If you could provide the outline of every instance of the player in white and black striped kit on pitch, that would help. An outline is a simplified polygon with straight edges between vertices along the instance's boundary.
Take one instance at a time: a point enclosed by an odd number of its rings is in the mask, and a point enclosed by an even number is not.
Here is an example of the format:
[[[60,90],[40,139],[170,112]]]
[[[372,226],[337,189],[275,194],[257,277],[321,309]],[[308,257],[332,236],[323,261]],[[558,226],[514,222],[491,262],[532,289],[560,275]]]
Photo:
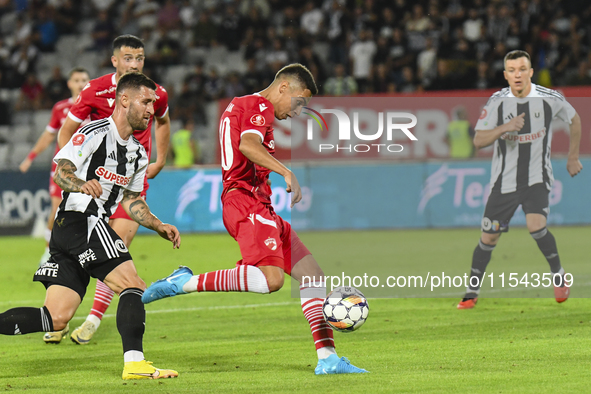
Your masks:
[[[553,118],[559,118],[570,124],[570,147],[566,169],[572,177],[576,175],[583,169],[579,159],[579,147],[581,135],[581,120],[573,107],[557,91],[530,83],[533,72],[529,53],[519,50],[513,50],[504,57],[505,68],[504,75],[510,86],[493,94],[484,108],[477,123],[474,144],[479,149],[494,144],[491,177],[491,193],[487,202],[482,223],[482,235],[473,255],[470,277],[471,281],[464,299],[457,305],[458,309],[472,309],[477,301],[483,276],[492,254],[502,232],[508,232],[510,220],[520,204],[524,210],[528,230],[549,263],[553,279],[555,300],[560,303],[568,299],[570,288],[566,282],[557,249],[555,238],[546,227],[549,210],[549,194],[554,180],[550,158],[551,138],[552,132],[551,125]]]
[[[142,342],[145,326],[145,310],[141,298],[146,285],[138,275],[128,250],[124,243],[107,222],[119,202],[132,219],[173,243],[173,248],[180,247],[180,234],[174,226],[163,223],[153,215],[140,194],[143,190],[145,173],[149,162],[145,149],[132,135],[134,130],[145,130],[154,112],[156,84],[141,73],[129,73],[120,78],[116,92],[116,105],[112,117],[90,123],[76,132],[68,143],[57,154],[54,159],[57,164],[54,180],[63,189],[63,200],[58,210],[49,245],[51,258],[35,272],[34,280],[43,283],[47,290],[43,308],[24,307],[10,309],[0,315],[0,334],[13,335],[62,330],[74,315],[84,296],[91,276],[101,280],[120,296],[117,314],[117,327],[122,339],[124,358],[123,379],[152,379],[178,376],[177,371],[157,369],[144,359]]]

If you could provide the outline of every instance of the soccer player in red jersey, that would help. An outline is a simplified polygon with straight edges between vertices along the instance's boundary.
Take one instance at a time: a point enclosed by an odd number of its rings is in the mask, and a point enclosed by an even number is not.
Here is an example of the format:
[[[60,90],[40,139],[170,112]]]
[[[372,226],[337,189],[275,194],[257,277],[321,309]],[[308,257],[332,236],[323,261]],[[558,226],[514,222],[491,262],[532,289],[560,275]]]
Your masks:
[[[113,54],[111,60],[116,72],[91,80],[83,89],[78,99],[71,109],[65,122],[59,132],[59,143],[61,147],[67,143],[79,126],[83,119],[90,115],[91,120],[107,118],[113,113],[117,83],[121,76],[128,72],[142,72],[145,58],[144,45],[140,39],[131,35],[123,35],[116,38],[113,42]],[[153,117],[156,121],[156,135],[157,157],[154,163],[149,164],[142,194],[144,200],[149,186],[147,180],[155,177],[165,165],[170,136],[170,120],[168,112],[168,95],[165,89],[157,85]],[[85,322],[72,332],[71,340],[79,344],[87,344],[100,324],[101,320],[109,305],[114,294],[103,282],[97,281],[95,296],[92,308]],[[121,238],[127,247],[129,247],[139,227],[138,223],[132,220],[119,205],[117,209],[110,218],[109,224]],[[152,142],[151,138],[152,118],[150,118],[147,129],[135,131],[133,135],[145,148],[149,158],[151,154]]]
[[[219,129],[223,186],[222,199],[224,224],[229,233],[239,244],[242,258],[234,268],[194,275],[188,267],[181,267],[166,278],[153,283],[142,296],[142,302],[147,303],[163,298],[192,292],[213,291],[245,291],[266,294],[279,290],[284,285],[284,272],[300,282],[301,305],[305,317],[309,323],[319,360],[315,370],[315,374],[356,373],[368,372],[350,364],[348,360],[337,356],[334,345],[333,332],[323,318],[322,307],[326,292],[326,284],[322,281],[301,283],[303,277],[324,278],[323,272],[311,254],[288,223],[275,213],[271,205],[271,189],[268,182],[269,173],[273,171],[283,176],[287,186],[286,191],[292,193],[291,206],[301,200],[301,190],[296,177],[287,167],[273,157],[274,147],[273,120],[299,115],[303,107],[318,90],[309,70],[300,64],[292,64],[280,69],[271,85],[259,93],[234,98],[222,115]]]
[[[68,84],[72,97],[58,102],[53,106],[50,120],[45,129],[28,155],[19,166],[21,172],[26,174],[36,157],[51,145],[56,139],[58,131],[64,122],[70,109],[83,88],[88,82],[90,78],[87,69],[80,67],[76,67],[69,72]],[[46,262],[49,257],[49,241],[56,211],[62,199],[61,194],[61,189],[53,180],[53,176],[57,165],[52,160],[52,165],[49,183],[49,191],[51,199],[51,211],[48,217],[46,233],[45,232],[46,247],[45,251],[41,259],[40,263]],[[59,152],[59,147],[56,143],[56,148],[55,153]],[[86,123],[90,119],[85,119]]]

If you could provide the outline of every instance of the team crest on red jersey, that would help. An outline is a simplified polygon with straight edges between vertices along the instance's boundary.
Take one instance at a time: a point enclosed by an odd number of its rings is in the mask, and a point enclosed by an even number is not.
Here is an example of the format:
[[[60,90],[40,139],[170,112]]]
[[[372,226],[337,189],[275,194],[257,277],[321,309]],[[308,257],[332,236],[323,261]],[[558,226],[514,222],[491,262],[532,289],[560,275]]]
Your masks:
[[[277,243],[275,239],[273,238],[269,238],[264,241],[266,246],[271,250],[273,251],[277,249]]]
[[[82,145],[85,139],[85,138],[84,134],[77,134],[73,137],[72,142],[74,146],[78,146]]]
[[[483,109],[479,118],[479,119],[483,119],[487,116],[487,112],[486,109]]]
[[[256,114],[251,117],[250,122],[255,126],[256,126],[260,127],[265,125],[265,117],[259,114]]]

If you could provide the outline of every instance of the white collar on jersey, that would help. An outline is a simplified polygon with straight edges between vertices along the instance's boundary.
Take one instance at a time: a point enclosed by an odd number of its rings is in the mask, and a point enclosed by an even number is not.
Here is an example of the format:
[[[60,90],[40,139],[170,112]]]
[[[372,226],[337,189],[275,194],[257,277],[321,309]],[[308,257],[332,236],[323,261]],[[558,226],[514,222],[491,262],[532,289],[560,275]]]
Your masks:
[[[530,93],[525,97],[540,97],[540,95],[536,88],[537,85],[533,83],[531,83],[531,88]],[[512,92],[511,88],[509,86],[509,92],[507,96],[507,97],[514,98],[516,97]]]
[[[116,77],[116,73],[117,72],[113,73],[111,81],[112,81],[112,85],[117,85]]]

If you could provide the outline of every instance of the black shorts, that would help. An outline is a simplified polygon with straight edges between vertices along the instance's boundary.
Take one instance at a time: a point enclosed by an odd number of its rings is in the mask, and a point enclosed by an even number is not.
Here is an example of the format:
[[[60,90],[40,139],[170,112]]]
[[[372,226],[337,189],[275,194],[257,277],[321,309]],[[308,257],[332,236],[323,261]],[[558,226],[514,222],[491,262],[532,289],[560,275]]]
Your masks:
[[[110,226],[95,216],[91,216],[78,212],[59,212],[55,220],[49,246],[51,257],[37,269],[33,280],[41,282],[47,287],[55,284],[67,287],[77,292],[83,300],[91,276],[102,281],[112,270],[122,263],[131,259],[128,249],[120,238]]]
[[[487,202],[481,226],[483,232],[493,234],[509,231],[509,222],[520,204],[525,214],[537,213],[547,217],[549,212],[549,192],[544,183],[539,183],[512,193],[503,194],[496,192],[491,193]]]

